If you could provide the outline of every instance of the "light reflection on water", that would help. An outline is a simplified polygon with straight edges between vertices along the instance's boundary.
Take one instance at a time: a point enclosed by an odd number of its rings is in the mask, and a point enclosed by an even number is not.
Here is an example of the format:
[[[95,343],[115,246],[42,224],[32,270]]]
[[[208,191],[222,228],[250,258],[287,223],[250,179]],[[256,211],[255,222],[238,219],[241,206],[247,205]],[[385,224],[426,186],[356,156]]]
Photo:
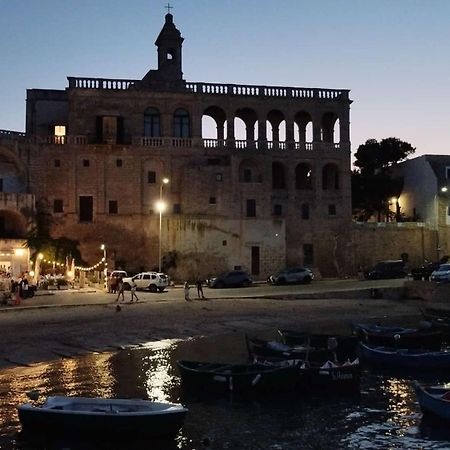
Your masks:
[[[162,450],[226,449],[235,450],[362,449],[370,450],[401,449],[450,449],[450,442],[445,430],[440,436],[434,425],[423,423],[415,397],[412,380],[405,380],[396,376],[369,374],[363,375],[362,394],[356,397],[323,397],[296,395],[251,398],[231,397],[207,398],[190,395],[181,397],[182,402],[190,409],[184,426],[175,440],[160,447],[147,443],[135,443],[130,447],[129,443],[81,443],[70,438],[68,442],[37,445],[21,440],[17,433],[20,428],[16,412],[16,405],[29,401],[25,392],[38,389],[44,398],[48,395],[70,395],[131,398],[146,398],[158,401],[180,401],[180,381],[175,361],[182,358],[189,359],[243,362],[246,354],[243,336],[234,335],[213,339],[195,339],[184,342],[169,340],[148,343],[138,348],[107,354],[95,354],[74,359],[64,359],[28,368],[17,368],[0,371],[0,450],[58,450],[115,449],[119,450],[156,448]]]

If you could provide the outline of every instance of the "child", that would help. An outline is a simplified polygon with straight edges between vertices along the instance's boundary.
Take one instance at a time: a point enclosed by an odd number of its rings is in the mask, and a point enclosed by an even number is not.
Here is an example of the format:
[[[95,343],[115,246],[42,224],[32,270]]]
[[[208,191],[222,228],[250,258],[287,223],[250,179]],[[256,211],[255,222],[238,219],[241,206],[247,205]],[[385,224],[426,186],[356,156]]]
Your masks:
[[[132,280],[131,289],[131,298],[130,303],[133,302],[134,297],[135,298],[137,303],[139,300],[136,294],[136,290],[137,286],[134,280]]]
[[[184,284],[184,296],[186,301],[191,301],[191,299],[189,297],[189,289],[190,289],[188,281],[187,280]]]

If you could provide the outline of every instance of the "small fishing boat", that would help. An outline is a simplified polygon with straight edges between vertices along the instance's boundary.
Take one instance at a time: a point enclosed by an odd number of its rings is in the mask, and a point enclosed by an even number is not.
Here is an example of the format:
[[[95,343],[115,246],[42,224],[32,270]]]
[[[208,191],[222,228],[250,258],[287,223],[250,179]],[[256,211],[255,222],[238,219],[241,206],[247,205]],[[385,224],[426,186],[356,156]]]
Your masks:
[[[276,358],[256,357],[256,362],[263,364],[281,367],[289,366],[296,368],[298,375],[298,387],[303,390],[307,391],[311,389],[315,392],[338,393],[358,390],[360,385],[360,372],[361,374],[359,359],[357,358],[352,361],[349,360],[343,363],[337,363],[329,360],[322,363],[299,360],[281,360]]]
[[[394,368],[409,369],[413,371],[421,371],[446,370],[450,369],[450,352],[446,351],[435,351],[415,349],[398,349],[390,347],[371,346],[360,342],[360,354],[362,359],[373,365],[386,368]]]
[[[426,327],[422,328],[411,328],[392,326],[386,326],[371,324],[357,323],[352,325],[353,329],[353,334],[362,341],[371,345],[391,347],[396,347],[406,349],[420,349],[439,350],[442,344],[443,336],[442,332],[432,327],[432,324],[428,323]]]
[[[200,387],[202,389],[247,393],[258,391],[279,390],[291,389],[295,387],[298,381],[298,375],[296,370],[288,365],[283,367],[261,364],[228,364],[181,360],[177,362],[183,384]]]
[[[415,389],[418,400],[423,413],[430,413],[435,416],[437,416],[447,421],[450,421],[450,387],[443,385],[434,386],[415,383]]]
[[[318,350],[318,349],[335,351],[339,360],[345,360],[349,358],[353,359],[357,356],[358,340],[355,336],[345,336],[325,334],[314,334],[283,329],[277,329],[278,333],[280,336],[283,343],[290,346],[308,346],[312,349]]]
[[[148,400],[91,398],[83,397],[49,396],[41,406],[28,403],[19,406],[17,411],[24,430],[34,430],[42,432],[76,432],[102,434],[131,434],[136,433],[154,437],[173,436],[177,433],[182,425],[187,409],[178,404],[153,402]]]

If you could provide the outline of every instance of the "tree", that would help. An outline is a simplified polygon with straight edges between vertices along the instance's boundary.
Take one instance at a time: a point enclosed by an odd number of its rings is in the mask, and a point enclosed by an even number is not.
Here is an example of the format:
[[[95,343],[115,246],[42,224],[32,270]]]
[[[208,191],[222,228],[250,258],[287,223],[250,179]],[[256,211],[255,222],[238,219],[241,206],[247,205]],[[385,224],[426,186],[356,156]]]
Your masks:
[[[398,163],[407,159],[407,157],[415,152],[415,148],[408,143],[393,137],[383,139],[379,142],[374,139],[370,139],[360,146],[355,154],[355,169],[352,173],[352,191],[353,213],[360,220],[366,221],[376,213],[380,222],[384,215],[388,221],[390,216],[389,199],[393,197],[399,198],[403,187],[403,178],[393,176],[391,168]],[[397,210],[395,214],[396,220],[400,220],[400,214]]]

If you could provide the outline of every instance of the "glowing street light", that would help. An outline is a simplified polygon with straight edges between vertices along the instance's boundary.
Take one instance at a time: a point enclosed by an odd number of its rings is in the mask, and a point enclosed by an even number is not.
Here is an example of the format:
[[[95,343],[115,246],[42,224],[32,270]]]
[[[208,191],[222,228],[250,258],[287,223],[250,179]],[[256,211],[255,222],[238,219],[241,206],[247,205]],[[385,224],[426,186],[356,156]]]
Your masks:
[[[162,244],[162,213],[166,210],[167,206],[167,205],[163,200],[162,193],[163,195],[163,187],[164,185],[169,183],[169,179],[164,177],[161,181],[160,187],[160,191],[159,200],[156,204],[156,209],[159,213],[159,245],[158,268],[159,266],[158,272],[161,272],[162,260],[161,252]]]

